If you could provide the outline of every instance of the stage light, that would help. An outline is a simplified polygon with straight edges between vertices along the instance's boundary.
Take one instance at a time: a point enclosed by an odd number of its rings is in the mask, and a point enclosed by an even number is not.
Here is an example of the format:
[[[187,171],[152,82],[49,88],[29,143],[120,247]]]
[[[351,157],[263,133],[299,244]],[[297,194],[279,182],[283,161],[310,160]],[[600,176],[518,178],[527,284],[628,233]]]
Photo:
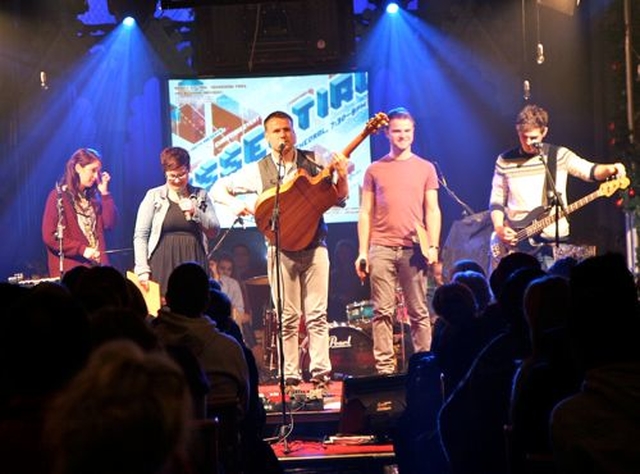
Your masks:
[[[400,8],[397,2],[392,2],[389,2],[386,7],[386,12],[390,14],[394,14],[398,12]]]
[[[136,21],[134,17],[130,16],[126,16],[122,21],[122,24],[127,27],[131,27],[135,25],[136,23]]]
[[[122,22],[129,17],[133,19],[133,23],[141,25],[148,19],[154,16],[157,1],[153,0],[141,0],[134,2],[127,0],[107,0],[107,6],[109,13],[115,17],[118,23]],[[127,20],[128,26],[132,26],[131,20]]]
[[[371,2],[375,7],[378,11],[385,12],[391,14],[395,14],[402,10],[409,10],[417,8],[417,0],[378,0]]]

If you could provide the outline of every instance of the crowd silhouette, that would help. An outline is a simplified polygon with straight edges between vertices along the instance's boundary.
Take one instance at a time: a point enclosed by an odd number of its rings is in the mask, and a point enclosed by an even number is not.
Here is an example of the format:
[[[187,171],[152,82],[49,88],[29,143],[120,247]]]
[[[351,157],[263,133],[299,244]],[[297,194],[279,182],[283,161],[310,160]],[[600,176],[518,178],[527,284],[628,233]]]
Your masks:
[[[0,283],[3,306],[0,322],[0,470],[4,473],[62,474],[79,473],[217,474],[285,472],[264,436],[266,415],[258,394],[259,369],[232,314],[231,300],[198,264],[188,261],[175,268],[168,282],[166,305],[155,318],[148,314],[138,289],[113,267],[76,268],[64,275],[60,283],[43,282],[29,288],[12,283]],[[393,438],[400,473],[477,474],[635,473],[640,469],[639,421],[640,375],[640,319],[637,284],[622,255],[612,253],[564,262],[545,271],[530,257],[516,253],[505,256],[489,276],[464,266],[434,291],[433,302],[436,317],[432,350],[412,355],[407,376],[407,406]],[[214,454],[206,447],[215,439],[219,444]]]
[[[156,318],[148,314],[139,290],[113,267],[77,267],[62,276],[61,282],[43,282],[31,287],[2,282],[3,307],[0,334],[0,437],[1,473],[46,474],[97,473],[200,474],[279,473],[284,472],[270,445],[264,442],[265,413],[258,396],[258,373],[255,360],[231,317],[231,302],[197,262],[185,262],[174,269],[168,280],[166,303]]]

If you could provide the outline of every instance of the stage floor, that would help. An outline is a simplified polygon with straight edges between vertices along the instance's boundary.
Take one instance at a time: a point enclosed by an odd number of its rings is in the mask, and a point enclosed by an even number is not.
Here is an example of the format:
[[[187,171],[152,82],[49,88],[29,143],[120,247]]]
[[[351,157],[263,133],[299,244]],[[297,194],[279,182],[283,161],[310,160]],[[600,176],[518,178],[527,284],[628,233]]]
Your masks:
[[[268,440],[286,472],[299,474],[328,472],[337,473],[378,473],[395,472],[388,468],[395,466],[395,455],[392,444],[388,442],[378,442],[374,437],[362,436],[341,436],[339,430],[340,426],[341,406],[344,385],[342,381],[331,381],[324,396],[319,398],[311,383],[302,382],[290,396],[285,395],[286,404],[284,414],[280,401],[282,397],[279,382],[260,385],[259,391],[267,412],[267,436],[271,436]]]
[[[273,448],[285,472],[289,474],[316,474],[321,473],[344,474],[383,474],[398,472],[395,462],[395,456],[392,445],[386,444],[350,446],[310,441],[294,440],[275,444]]]

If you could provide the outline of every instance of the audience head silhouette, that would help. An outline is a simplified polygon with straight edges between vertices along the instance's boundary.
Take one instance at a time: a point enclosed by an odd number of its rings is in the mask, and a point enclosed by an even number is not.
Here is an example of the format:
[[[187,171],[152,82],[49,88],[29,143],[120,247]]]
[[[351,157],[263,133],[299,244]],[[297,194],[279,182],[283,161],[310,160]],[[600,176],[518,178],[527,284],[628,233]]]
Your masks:
[[[146,353],[131,341],[118,340],[107,343],[94,351],[86,366],[56,398],[48,414],[44,432],[53,453],[52,474],[80,474],[90,472],[94,474],[158,474],[185,445],[191,410],[189,390],[181,369],[163,352]]]
[[[435,312],[449,324],[456,326],[462,326],[471,322],[476,317],[477,309],[475,298],[470,288],[461,283],[454,282],[442,285],[435,290],[432,304]]]
[[[45,283],[35,286],[15,305],[4,322],[1,349],[2,355],[12,362],[6,365],[8,381],[12,390],[18,395],[37,396],[54,392],[66,384],[83,365],[90,351],[89,322],[86,314],[66,288],[56,283]]]
[[[167,286],[166,300],[168,305],[172,311],[190,317],[197,317],[203,314],[207,307],[209,300],[209,291],[210,285],[209,278],[205,270],[198,264],[194,262],[186,262],[177,266],[172,272],[169,278]]]
[[[517,270],[521,268],[534,268],[541,269],[541,263],[537,260],[535,256],[522,252],[514,252],[503,257],[499,262],[497,266],[490,275],[489,280],[490,285],[494,298],[498,299],[505,283],[511,275]]]
[[[484,268],[476,261],[472,259],[460,259],[455,261],[451,269],[451,275],[454,275],[456,273],[469,270],[475,271],[481,274],[486,277],[486,272]]]
[[[640,317],[637,288],[633,274],[629,271],[624,257],[616,252],[589,258],[579,263],[572,269],[570,279],[570,297],[569,332],[574,341],[579,359],[585,370],[604,364],[640,359],[640,350],[637,341],[637,336],[640,331]]]
[[[457,282],[465,285],[471,290],[475,298],[476,304],[479,311],[483,311],[488,305],[491,302],[492,296],[487,278],[481,273],[474,270],[463,270],[455,273],[452,278],[452,282]]]

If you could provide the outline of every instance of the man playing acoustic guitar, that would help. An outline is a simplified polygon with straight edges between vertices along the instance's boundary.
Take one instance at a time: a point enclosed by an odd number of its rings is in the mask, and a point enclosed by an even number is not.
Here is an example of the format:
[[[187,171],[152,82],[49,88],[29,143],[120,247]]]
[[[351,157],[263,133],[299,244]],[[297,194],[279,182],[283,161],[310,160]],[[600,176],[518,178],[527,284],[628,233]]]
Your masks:
[[[569,235],[569,224],[565,216],[595,198],[604,195],[609,196],[619,188],[624,189],[629,183],[624,165],[620,163],[608,164],[595,164],[579,156],[565,147],[542,143],[548,132],[548,113],[538,105],[528,104],[520,111],[516,120],[516,129],[520,145],[502,153],[497,158],[493,175],[489,209],[494,231],[491,237],[490,250],[493,269],[501,257],[516,250],[535,254],[546,269],[553,261],[552,243],[566,241]],[[566,200],[566,191],[568,174],[585,181],[603,181],[609,178],[616,178],[602,185],[600,190],[568,206]],[[560,206],[554,207],[555,197],[559,198]]]
[[[330,381],[331,365],[329,354],[329,329],[327,319],[329,272],[329,257],[326,245],[327,227],[323,219],[305,224],[314,227],[311,241],[301,244],[295,239],[286,242],[277,254],[274,228],[278,227],[282,235],[290,235],[296,230],[288,227],[305,227],[300,223],[304,217],[296,214],[296,210],[304,209],[303,197],[310,201],[321,200],[322,196],[298,195],[298,189],[307,187],[295,186],[298,180],[309,182],[309,177],[319,176],[324,171],[330,171],[324,183],[318,183],[320,187],[328,187],[335,197],[332,205],[337,205],[348,197],[347,159],[344,154],[335,153],[327,169],[318,162],[313,152],[295,148],[296,136],[291,115],[277,110],[264,119],[265,137],[272,151],[264,158],[248,165],[215,183],[212,192],[215,201],[230,206],[233,212],[238,216],[255,214],[257,227],[268,237],[268,275],[274,302],[282,301],[282,328],[284,363],[283,371],[286,385],[292,387],[301,383],[301,368],[299,362],[299,336],[300,318],[304,316],[309,343],[311,381],[315,388],[322,389]],[[260,194],[255,209],[236,196],[240,194]],[[279,203],[279,223],[270,224],[272,210],[278,208],[274,202],[266,201],[265,197]],[[280,260],[281,285],[277,285],[276,256]],[[271,204],[271,211],[259,210],[266,203]],[[265,224],[258,222],[259,213],[263,219],[267,213]],[[278,194],[273,193],[279,183],[281,187]]]

